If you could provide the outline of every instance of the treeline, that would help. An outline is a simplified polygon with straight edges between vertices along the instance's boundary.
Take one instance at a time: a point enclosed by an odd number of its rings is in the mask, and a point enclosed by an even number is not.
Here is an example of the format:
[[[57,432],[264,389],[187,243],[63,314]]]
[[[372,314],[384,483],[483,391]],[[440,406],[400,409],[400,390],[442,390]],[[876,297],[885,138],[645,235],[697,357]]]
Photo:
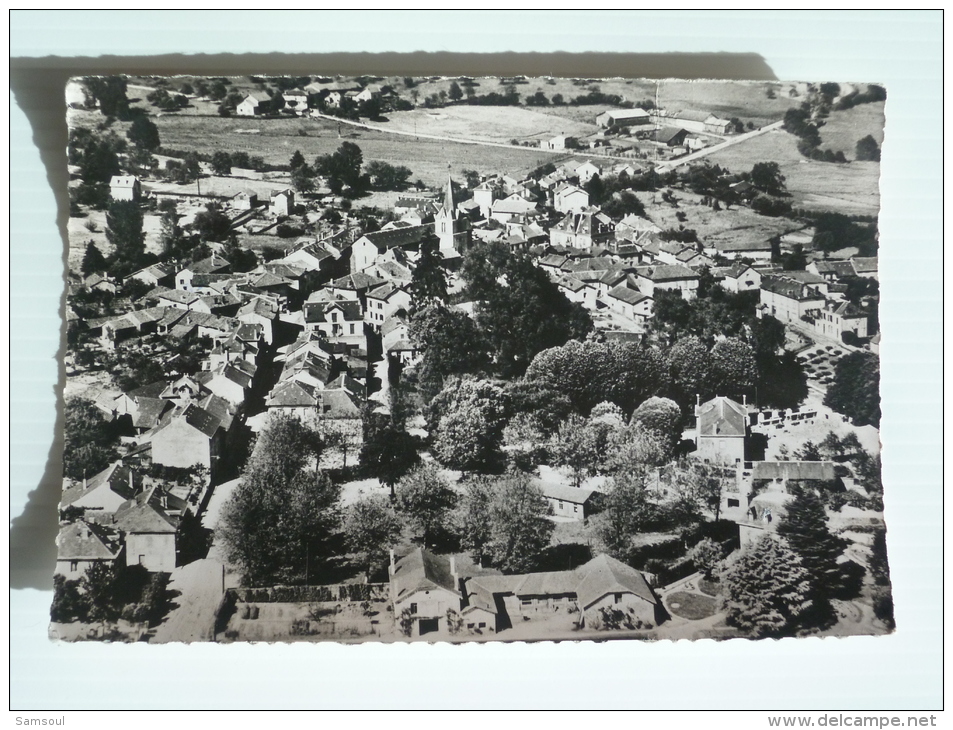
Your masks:
[[[798,151],[804,156],[819,161],[837,163],[847,163],[848,161],[842,151],[835,152],[829,149],[825,150],[821,149],[821,136],[817,125],[811,121],[811,108],[809,103],[805,102],[801,107],[788,109],[784,116],[783,128],[799,138]]]

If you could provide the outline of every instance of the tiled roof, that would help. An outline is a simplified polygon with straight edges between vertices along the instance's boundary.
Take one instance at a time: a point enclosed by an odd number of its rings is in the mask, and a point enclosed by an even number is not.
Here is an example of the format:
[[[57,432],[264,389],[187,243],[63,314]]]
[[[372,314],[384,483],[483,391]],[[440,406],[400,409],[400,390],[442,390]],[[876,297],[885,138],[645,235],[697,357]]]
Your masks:
[[[617,299],[633,306],[647,299],[651,298],[636,290],[628,288],[624,283],[615,287],[608,292],[608,296]]]
[[[397,247],[418,244],[423,240],[434,234],[433,224],[417,226],[411,226],[379,231],[366,234],[362,237],[382,251]]]
[[[697,416],[700,436],[744,436],[746,432],[747,410],[745,406],[723,396],[716,396],[715,398],[700,405]]]
[[[422,548],[417,548],[412,552],[396,561],[394,572],[391,578],[393,593],[395,600],[400,600],[419,591],[424,591],[442,588],[454,592],[458,592],[458,587],[450,570],[450,564],[447,559],[433,554]]]
[[[698,274],[685,266],[674,264],[660,264],[655,266],[643,267],[638,268],[637,271],[643,277],[655,282],[690,279],[698,279]]]
[[[267,399],[266,406],[271,407],[314,407],[317,403],[314,393],[314,388],[305,384],[290,380],[279,384],[272,390]]]
[[[851,260],[854,268],[857,273],[877,273],[878,269],[878,257],[853,257]]]
[[[170,494],[164,493],[155,487],[147,492],[142,493],[122,506],[116,513],[114,525],[124,533],[148,533],[173,534],[177,532],[181,517],[170,514],[168,510],[183,511],[186,506],[184,501]],[[163,497],[168,506],[163,509],[162,504]]]
[[[540,481],[535,483],[540,489],[545,497],[551,498],[578,504],[585,504],[593,495],[594,491],[591,490],[573,487],[551,482]]]
[[[121,548],[114,536],[109,535],[102,527],[80,520],[61,528],[57,538],[57,560],[114,560],[118,555]]]
[[[580,607],[584,610],[607,594],[619,592],[634,594],[653,604],[658,601],[641,572],[603,553],[575,570],[582,579],[576,590]]]

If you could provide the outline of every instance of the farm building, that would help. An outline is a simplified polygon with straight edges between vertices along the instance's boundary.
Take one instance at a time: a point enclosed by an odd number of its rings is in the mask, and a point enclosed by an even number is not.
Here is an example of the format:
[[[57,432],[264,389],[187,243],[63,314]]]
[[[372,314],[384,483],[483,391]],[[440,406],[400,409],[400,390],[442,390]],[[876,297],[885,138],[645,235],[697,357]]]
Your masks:
[[[601,494],[593,490],[583,489],[544,481],[537,484],[552,508],[554,517],[567,518],[571,520],[582,521],[592,513],[600,495]]]
[[[616,109],[606,111],[596,117],[595,122],[600,126],[606,128],[614,126],[626,126],[648,124],[650,121],[650,115],[645,109]]]
[[[236,106],[236,113],[240,116],[258,116],[267,112],[272,98],[267,93],[258,91],[253,94],[249,94]]]

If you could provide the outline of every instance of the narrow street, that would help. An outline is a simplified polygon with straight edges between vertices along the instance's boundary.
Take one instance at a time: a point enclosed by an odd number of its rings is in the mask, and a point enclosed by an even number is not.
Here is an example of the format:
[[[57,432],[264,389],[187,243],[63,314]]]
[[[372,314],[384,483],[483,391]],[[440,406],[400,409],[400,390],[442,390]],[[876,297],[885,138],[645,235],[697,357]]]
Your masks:
[[[171,599],[174,607],[157,628],[150,643],[209,641],[213,639],[215,615],[225,588],[236,586],[236,576],[226,571],[219,544],[213,542],[207,557],[177,568],[172,572],[168,590],[180,594]],[[214,530],[219,518],[222,506],[239,483],[238,479],[216,486],[203,516],[203,526]]]
[[[150,643],[208,641],[212,639],[215,614],[223,593],[223,564],[217,560],[206,558],[176,569],[172,572],[172,576],[168,590],[180,593],[171,600],[175,606],[158,627]]]

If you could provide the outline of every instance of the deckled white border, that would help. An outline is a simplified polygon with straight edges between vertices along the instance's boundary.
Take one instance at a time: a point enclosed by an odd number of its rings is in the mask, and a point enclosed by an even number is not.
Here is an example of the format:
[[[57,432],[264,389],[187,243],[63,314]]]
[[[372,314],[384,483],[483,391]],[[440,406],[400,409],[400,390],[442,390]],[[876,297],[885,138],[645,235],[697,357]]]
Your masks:
[[[940,194],[940,57],[938,17],[907,12],[746,11],[574,12],[569,16],[552,10],[514,18],[497,12],[396,14],[363,13],[321,17],[319,27],[276,12],[248,16],[233,10],[206,19],[194,13],[135,12],[125,16],[92,12],[14,13],[10,55],[143,54],[165,52],[495,51],[760,52],[780,79],[879,81],[889,89],[883,163],[881,237],[885,473],[888,539],[900,630],[893,637],[769,642],[715,642],[427,646],[153,646],[51,645],[44,639],[49,593],[18,591],[11,596],[11,703],[14,708],[364,707],[799,708],[925,709],[938,706],[940,687],[940,461]],[[41,440],[52,431],[54,367],[52,363],[59,323],[48,316],[58,308],[61,244],[51,224],[54,207],[22,114],[14,108],[11,273],[13,277],[12,407],[13,461],[11,502],[16,512],[42,471],[32,455],[47,456]]]

